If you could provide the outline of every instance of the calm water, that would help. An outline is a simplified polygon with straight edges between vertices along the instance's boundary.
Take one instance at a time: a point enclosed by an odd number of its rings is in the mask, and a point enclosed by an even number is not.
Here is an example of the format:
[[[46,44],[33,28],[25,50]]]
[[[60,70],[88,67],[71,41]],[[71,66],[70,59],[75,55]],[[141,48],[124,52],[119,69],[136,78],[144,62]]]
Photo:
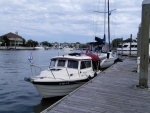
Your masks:
[[[39,94],[35,88],[31,83],[24,81],[24,78],[27,77],[31,76],[30,65],[28,58],[31,52],[32,51],[15,51],[12,50],[8,51],[0,51],[0,113],[38,113],[51,104],[55,102],[59,98],[54,98],[42,100],[42,99]],[[50,58],[54,56],[59,54],[63,54],[63,51],[59,50],[34,50],[33,53],[34,62],[35,64],[44,65],[49,65],[49,62]]]

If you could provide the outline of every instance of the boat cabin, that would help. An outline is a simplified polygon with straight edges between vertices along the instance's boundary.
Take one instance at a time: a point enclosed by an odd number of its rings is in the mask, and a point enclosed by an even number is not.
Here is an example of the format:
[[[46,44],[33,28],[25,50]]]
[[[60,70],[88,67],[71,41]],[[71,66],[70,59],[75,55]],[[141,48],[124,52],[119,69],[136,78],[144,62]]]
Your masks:
[[[73,69],[82,70],[86,69],[87,71],[87,69],[92,70],[96,70],[100,69],[98,67],[99,57],[93,54],[86,54],[72,53],[74,54],[70,54],[63,56],[59,56],[52,58],[50,63],[50,67],[57,68],[59,67],[60,68],[64,67],[68,69]]]

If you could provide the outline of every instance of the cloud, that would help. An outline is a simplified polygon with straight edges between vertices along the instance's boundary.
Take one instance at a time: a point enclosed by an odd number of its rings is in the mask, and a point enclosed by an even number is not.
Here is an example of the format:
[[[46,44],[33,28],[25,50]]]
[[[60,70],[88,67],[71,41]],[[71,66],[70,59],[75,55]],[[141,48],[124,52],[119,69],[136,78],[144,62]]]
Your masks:
[[[96,13],[93,11],[100,11],[104,12],[104,0],[56,0],[43,0],[45,1],[37,0],[1,0],[0,3],[1,10],[0,11],[0,22],[1,20],[0,26],[2,26],[0,29],[0,35],[2,35],[9,32],[13,32],[18,31],[20,35],[26,39],[31,39],[39,41],[46,40],[52,42],[57,40],[54,39],[59,39],[63,41],[63,38],[68,40],[68,42],[74,40],[71,38],[78,39],[76,42],[80,41],[82,42],[86,42],[85,39],[87,38],[92,41],[95,35],[102,37],[104,33],[104,13]],[[113,11],[110,17],[111,22],[111,34],[112,38],[116,38],[121,37],[127,38],[132,33],[135,38],[137,33],[137,32],[141,19],[141,8],[142,0],[127,0],[123,1],[117,0],[110,0],[110,10],[115,9],[117,10]],[[107,23],[106,28],[107,30]]]

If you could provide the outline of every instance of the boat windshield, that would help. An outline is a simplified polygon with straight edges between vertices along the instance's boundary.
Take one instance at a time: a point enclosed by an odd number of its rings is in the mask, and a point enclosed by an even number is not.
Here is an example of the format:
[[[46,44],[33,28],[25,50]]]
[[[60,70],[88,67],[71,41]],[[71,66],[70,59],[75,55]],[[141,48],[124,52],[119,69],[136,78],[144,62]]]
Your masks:
[[[59,66],[64,67],[65,65],[66,60],[58,60],[58,62],[57,66]]]
[[[70,68],[78,69],[78,61],[70,60],[68,60],[68,64],[67,67]]]
[[[54,67],[55,66],[56,60],[54,58],[52,61],[51,59],[50,66],[50,67]]]
[[[90,68],[91,66],[91,61],[81,61],[81,64],[80,69]]]

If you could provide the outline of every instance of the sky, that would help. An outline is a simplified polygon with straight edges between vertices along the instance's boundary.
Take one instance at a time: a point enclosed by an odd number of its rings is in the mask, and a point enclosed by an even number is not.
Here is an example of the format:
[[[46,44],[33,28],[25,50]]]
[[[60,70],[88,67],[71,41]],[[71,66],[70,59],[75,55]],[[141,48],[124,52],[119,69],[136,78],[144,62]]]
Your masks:
[[[105,0],[0,0],[0,36],[1,36],[10,32],[14,33],[17,32],[21,36],[27,40],[31,39],[38,42],[47,41],[51,43],[56,42],[64,43],[62,42],[73,43],[78,42],[82,43],[93,42],[95,41],[94,37],[97,36],[103,39],[104,31],[107,39],[107,14],[106,17],[106,24],[104,24],[104,20],[105,4]],[[132,33],[133,39],[137,37],[138,28],[141,21],[141,16],[142,2],[143,0],[110,0],[110,10],[112,10],[110,17],[110,32],[111,40],[118,38],[128,39]],[[104,30],[104,26],[106,26],[105,28]]]

